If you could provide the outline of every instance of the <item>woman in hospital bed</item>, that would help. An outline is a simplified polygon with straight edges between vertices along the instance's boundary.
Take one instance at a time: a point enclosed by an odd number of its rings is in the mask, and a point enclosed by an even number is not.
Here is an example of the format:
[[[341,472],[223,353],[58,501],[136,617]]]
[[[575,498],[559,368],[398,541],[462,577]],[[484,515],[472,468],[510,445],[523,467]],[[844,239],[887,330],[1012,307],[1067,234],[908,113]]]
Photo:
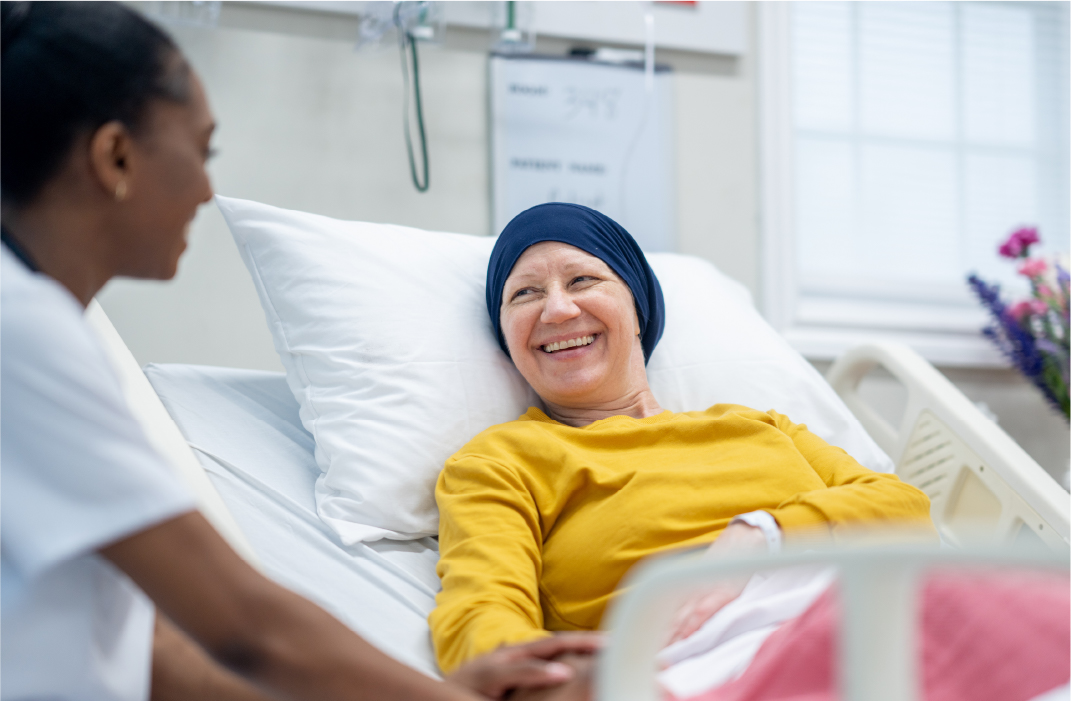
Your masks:
[[[663,330],[663,303],[659,283],[633,238],[610,218],[582,206],[556,203],[537,206],[517,216],[501,233],[487,271],[486,305],[501,346],[542,400],[546,411],[533,407],[517,420],[485,429],[448,460],[438,482],[442,590],[430,620],[439,665],[446,672],[500,645],[538,639],[557,631],[596,630],[618,582],[641,558],[670,549],[706,546],[709,553],[780,548],[781,542],[829,540],[858,528],[908,526],[915,536],[936,541],[926,495],[894,476],[869,471],[848,455],[777,412],[720,404],[701,412],[673,413],[662,409],[648,387],[645,365]],[[745,582],[723,584],[681,610],[670,640],[683,640],[742,591]]]

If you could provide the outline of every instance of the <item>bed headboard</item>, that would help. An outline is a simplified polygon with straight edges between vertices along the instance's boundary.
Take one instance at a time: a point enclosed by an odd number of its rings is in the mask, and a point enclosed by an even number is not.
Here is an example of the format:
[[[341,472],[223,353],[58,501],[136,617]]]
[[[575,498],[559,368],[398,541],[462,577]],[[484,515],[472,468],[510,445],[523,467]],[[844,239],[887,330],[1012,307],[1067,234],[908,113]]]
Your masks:
[[[158,397],[132,354],[98,302],[94,299],[86,310],[86,319],[97,334],[118,375],[123,392],[132,412],[141,425],[150,442],[193,492],[201,512],[238,554],[253,565],[259,567],[258,560],[251,546],[177,426]]]

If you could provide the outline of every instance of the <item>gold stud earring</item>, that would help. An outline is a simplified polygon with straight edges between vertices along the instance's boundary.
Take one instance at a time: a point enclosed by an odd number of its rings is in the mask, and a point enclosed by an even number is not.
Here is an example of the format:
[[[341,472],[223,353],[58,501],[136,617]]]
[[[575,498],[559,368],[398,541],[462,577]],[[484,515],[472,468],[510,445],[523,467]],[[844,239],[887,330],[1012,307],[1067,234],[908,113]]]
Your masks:
[[[127,191],[127,186],[125,181],[120,181],[117,185],[115,191],[115,199],[117,202],[121,202],[126,199]]]

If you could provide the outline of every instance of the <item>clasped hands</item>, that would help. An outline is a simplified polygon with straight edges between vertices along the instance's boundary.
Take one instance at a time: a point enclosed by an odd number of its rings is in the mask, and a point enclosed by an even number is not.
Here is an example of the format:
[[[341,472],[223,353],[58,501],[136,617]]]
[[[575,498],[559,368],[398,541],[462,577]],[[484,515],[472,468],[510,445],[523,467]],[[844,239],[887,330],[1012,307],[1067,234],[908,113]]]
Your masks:
[[[578,701],[590,697],[590,662],[594,654],[602,647],[603,637],[598,633],[558,633],[550,637],[524,644],[505,646],[471,661],[448,676],[446,680],[465,687],[496,701],[509,698],[519,701],[525,696],[558,701]]]

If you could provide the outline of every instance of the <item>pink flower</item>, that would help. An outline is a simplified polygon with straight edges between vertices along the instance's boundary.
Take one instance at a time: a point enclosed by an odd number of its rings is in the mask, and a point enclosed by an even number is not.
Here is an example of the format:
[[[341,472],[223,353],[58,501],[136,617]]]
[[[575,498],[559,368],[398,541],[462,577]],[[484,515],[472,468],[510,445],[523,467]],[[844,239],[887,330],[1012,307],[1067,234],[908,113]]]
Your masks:
[[[1039,242],[1039,238],[1035,227],[1024,227],[1013,232],[1005,242],[999,248],[999,252],[1001,256],[1014,259],[1028,255],[1030,246]]]
[[[1042,315],[1047,314],[1049,310],[1048,305],[1044,302],[1040,300],[1035,299],[1030,302],[1030,305],[1034,314],[1038,315]]]
[[[1041,258],[1027,258],[1018,268],[1018,272],[1023,275],[1029,278],[1039,277],[1045,274],[1048,268],[1047,262]]]
[[[1047,284],[1040,284],[1038,287],[1038,293],[1040,297],[1047,298],[1051,298],[1055,296],[1053,289]]]
[[[1033,309],[1031,301],[1020,301],[1008,308],[1008,312],[1012,317],[1021,322],[1025,317],[1031,314]]]

